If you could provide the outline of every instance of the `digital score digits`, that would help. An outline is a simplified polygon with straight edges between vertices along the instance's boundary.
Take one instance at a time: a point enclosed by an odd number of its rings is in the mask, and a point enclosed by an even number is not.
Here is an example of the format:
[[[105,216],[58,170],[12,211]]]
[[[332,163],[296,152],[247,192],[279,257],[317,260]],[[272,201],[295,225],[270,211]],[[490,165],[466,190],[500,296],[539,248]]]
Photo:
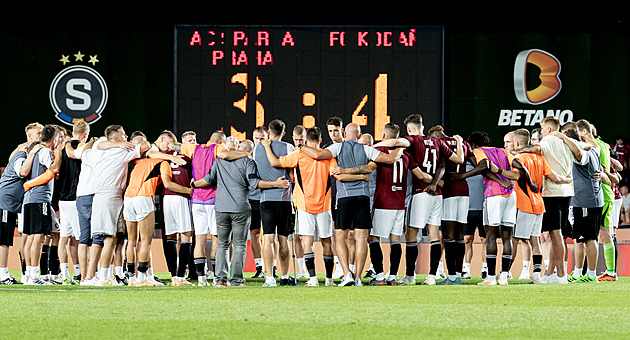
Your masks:
[[[443,31],[441,27],[271,26],[212,26],[178,25],[176,29],[175,60],[175,109],[174,130],[178,133],[189,130],[196,131],[201,141],[213,131],[219,129],[241,140],[251,137],[251,131],[257,126],[266,125],[273,119],[282,119],[286,124],[288,133],[298,124],[308,128],[316,125],[325,130],[325,121],[334,115],[343,118],[345,124],[353,122],[361,126],[363,132],[373,134],[375,140],[381,140],[383,127],[391,121],[400,125],[409,113],[421,113],[426,120],[439,123],[442,116]]]

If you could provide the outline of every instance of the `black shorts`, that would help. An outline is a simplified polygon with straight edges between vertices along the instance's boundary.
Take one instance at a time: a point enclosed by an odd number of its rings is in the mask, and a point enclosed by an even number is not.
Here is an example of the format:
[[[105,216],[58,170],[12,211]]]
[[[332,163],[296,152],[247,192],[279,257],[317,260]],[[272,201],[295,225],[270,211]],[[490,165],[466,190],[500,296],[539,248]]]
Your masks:
[[[556,230],[565,230],[567,222],[568,224],[569,209],[571,197],[543,197],[545,208],[545,213],[543,214],[542,229],[543,232],[548,232]]]
[[[27,203],[23,205],[23,214],[24,224],[23,233],[27,235],[39,234],[50,235],[51,233],[53,220],[52,219],[52,215],[53,211],[51,203]]]
[[[250,230],[254,230],[262,228],[261,227],[261,222],[260,205],[260,201],[256,200],[249,200],[249,201],[251,208],[251,217]]]
[[[335,229],[349,230],[356,229],[372,229],[372,224],[370,208],[370,198],[367,196],[355,196],[353,197],[348,197],[337,199],[337,214],[335,222]]]
[[[0,246],[13,246],[14,233],[17,226],[17,214],[9,211],[0,209]]]
[[[277,201],[266,201],[260,203],[260,215],[262,223],[263,234],[275,234],[283,236],[290,236],[293,232],[293,224],[290,220],[294,218],[291,202]]]
[[[479,236],[481,238],[485,238],[486,236],[485,230],[483,224],[483,210],[468,210],[467,223],[464,228],[464,235],[474,236],[476,230],[478,230]]]
[[[574,221],[573,228],[573,232],[571,236],[576,243],[580,243],[591,240],[598,240],[600,226],[602,221],[602,207],[596,208],[586,208],[574,207],[573,210]]]

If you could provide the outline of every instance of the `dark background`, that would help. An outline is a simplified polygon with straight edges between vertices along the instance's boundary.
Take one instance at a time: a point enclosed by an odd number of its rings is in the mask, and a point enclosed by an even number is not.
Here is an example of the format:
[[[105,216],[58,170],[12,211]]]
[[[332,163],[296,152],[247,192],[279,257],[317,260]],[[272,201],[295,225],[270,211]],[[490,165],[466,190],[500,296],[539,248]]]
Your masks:
[[[370,9],[371,16],[361,16],[361,11],[339,10],[325,17],[332,4],[321,3],[322,9],[307,20],[277,9],[274,16],[254,17],[260,20],[247,20],[247,15],[230,16],[225,13],[235,9],[220,2],[211,2],[204,9],[213,8],[211,12],[189,11],[194,16],[184,16],[180,11],[171,16],[153,16],[142,8],[115,7],[99,12],[98,18],[90,17],[90,11],[53,11],[39,20],[31,15],[22,18],[22,8],[4,11],[7,16],[15,15],[15,21],[5,21],[0,33],[0,98],[2,105],[0,116],[5,130],[0,136],[0,158],[6,159],[15,146],[25,140],[24,127],[32,121],[58,124],[48,98],[49,87],[55,75],[65,67],[59,60],[62,54],[71,56],[79,51],[86,55],[85,66],[90,55],[97,55],[100,62],[94,67],[105,79],[109,92],[109,100],[102,119],[92,126],[92,135],[100,135],[107,125],[115,123],[123,124],[128,134],[141,129],[151,139],[164,129],[173,129],[174,95],[174,23],[198,23],[224,25],[245,22],[249,25],[277,24],[283,22],[288,25],[310,24],[363,25],[443,25],[445,34],[444,47],[445,76],[444,81],[444,124],[449,134],[459,134],[465,137],[474,130],[487,130],[497,145],[502,145],[502,135],[512,128],[497,126],[499,110],[531,108],[517,102],[513,92],[512,76],[514,59],[521,50],[533,48],[542,49],[556,56],[562,64],[563,89],[559,97],[535,109],[571,109],[574,113],[574,119],[585,118],[594,123],[605,140],[612,142],[617,134],[628,134],[630,126],[629,111],[630,47],[626,18],[612,10],[600,15],[584,11],[578,14],[542,15],[537,11],[516,12],[492,7],[443,9],[410,10],[393,2],[389,8]],[[547,6],[549,12],[559,14],[558,9]],[[256,13],[259,8],[250,8],[249,13]]]

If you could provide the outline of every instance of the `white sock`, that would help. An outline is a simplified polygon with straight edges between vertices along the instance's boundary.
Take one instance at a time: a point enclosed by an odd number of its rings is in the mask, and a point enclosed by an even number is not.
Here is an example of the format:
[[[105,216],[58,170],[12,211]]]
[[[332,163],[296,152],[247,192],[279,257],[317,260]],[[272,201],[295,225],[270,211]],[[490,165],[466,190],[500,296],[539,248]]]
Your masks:
[[[80,267],[78,264],[76,264],[73,266],[74,270],[74,275],[77,276],[75,275],[79,275],[81,274]]]
[[[545,261],[544,259],[545,269],[548,268],[549,268],[549,259],[546,259]]]
[[[438,267],[437,271],[439,272],[443,272],[444,271],[443,268],[443,262],[441,261],[439,261]]]
[[[378,273],[375,278],[375,279],[380,281],[384,280],[384,273],[382,272],[380,273]]]
[[[289,275],[287,274],[285,275],[281,275],[281,279],[289,279]]]
[[[349,264],[349,270],[354,273],[355,271],[355,265],[353,264]]]
[[[26,276],[30,276],[31,274],[32,267],[30,266],[26,266],[25,275]]]
[[[70,278],[69,270],[68,267],[69,267],[68,263],[62,263],[60,264],[62,277],[65,280]]]
[[[0,268],[0,280],[4,280],[9,278],[10,277],[9,274],[8,267],[3,267],[5,268]]]
[[[470,271],[470,263],[463,263],[463,272],[469,273]]]
[[[261,267],[262,265],[262,259],[260,258],[256,258],[254,259],[255,263],[256,268],[257,267]]]
[[[482,262],[482,271],[487,271],[488,269],[487,264],[486,262]]]
[[[304,272],[305,262],[304,258],[298,258],[297,261],[298,266],[299,270],[300,273]]]
[[[30,273],[31,278],[35,279],[39,278],[39,266],[31,266],[31,275]]]
[[[154,275],[152,267],[149,267],[146,273],[146,276],[152,278],[154,277]]]
[[[489,281],[496,280],[496,276],[494,275],[488,275],[487,280]]]
[[[531,261],[523,261],[523,270],[521,271],[525,272],[528,271],[531,263]]]
[[[566,261],[564,261],[564,272],[566,273],[567,272],[568,262]]]
[[[116,275],[120,278],[122,278],[124,277],[124,273],[123,268],[122,266],[117,266],[115,267],[115,271]]]
[[[147,275],[148,274],[139,271],[138,274],[138,278],[137,282],[141,283],[142,282],[146,281]],[[199,278],[201,278],[203,277],[205,280],[205,276],[200,276]]]
[[[99,278],[101,281],[105,281],[109,280],[109,276],[110,268],[101,268],[101,270]]]
[[[462,274],[461,272],[456,272],[455,276],[456,280],[458,278],[460,278],[461,280]]]
[[[579,277],[580,276],[582,276],[582,268],[575,267],[573,272]]]
[[[336,266],[340,266],[340,264],[338,256],[334,256],[334,262]]]
[[[597,271],[593,270],[592,271],[587,269],[587,275],[591,278],[596,278],[596,272]]]

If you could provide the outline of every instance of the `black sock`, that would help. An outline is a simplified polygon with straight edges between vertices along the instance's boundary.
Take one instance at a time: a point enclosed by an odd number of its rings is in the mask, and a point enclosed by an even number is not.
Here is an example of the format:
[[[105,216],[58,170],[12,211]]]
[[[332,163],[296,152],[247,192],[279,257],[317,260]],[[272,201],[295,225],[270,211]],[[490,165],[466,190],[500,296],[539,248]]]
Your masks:
[[[138,272],[145,273],[147,272],[149,267],[148,264],[150,263],[146,262],[139,262],[138,265]]]
[[[179,266],[177,270],[177,276],[181,278],[184,278],[186,274],[186,270],[191,257],[192,243],[190,242],[182,242],[180,246],[179,261]]]
[[[194,261],[196,272],[198,276],[205,276],[206,257],[202,257],[200,258],[195,258]]]
[[[331,255],[323,255],[323,257],[325,268],[326,274],[326,278],[332,278],[332,274],[334,269],[334,257]]]
[[[414,276],[415,274],[416,261],[418,256],[418,251],[417,242],[407,242],[406,245],[406,275],[409,276]]]
[[[216,259],[211,258],[210,261],[210,265],[209,270],[213,272],[215,272],[216,260]]]
[[[374,270],[377,274],[383,272],[383,255],[379,240],[376,240],[369,242],[370,256],[371,261],[374,268]]]
[[[444,255],[446,264],[446,268],[449,274],[455,275],[456,261],[456,256],[457,258],[456,249],[457,245],[455,240],[444,238]]]
[[[40,259],[40,271],[41,275],[48,275],[49,271],[48,265],[49,261],[48,257],[49,255],[49,246],[47,245],[43,245],[42,247],[42,251]]]
[[[176,276],[177,270],[177,240],[173,239],[167,239],[164,245],[164,254],[167,266],[168,271],[170,272],[172,277]]]
[[[136,272],[136,268],[135,263],[127,263],[127,271],[129,276],[135,276]]]
[[[495,276],[496,274],[496,255],[487,254],[486,257],[486,261],[488,268],[488,275]]]
[[[59,275],[60,271],[60,262],[58,254],[58,246],[50,246],[48,259],[49,261],[48,266],[49,270],[52,275]]]
[[[192,280],[197,280],[197,271],[192,269],[195,268],[195,264],[194,251],[196,243],[195,237],[192,237],[191,242],[192,243],[191,248],[191,253],[189,257],[188,267],[189,269],[188,278]]]
[[[455,272],[456,273],[462,273],[463,271],[463,265],[465,253],[465,241],[462,239],[456,241],[456,245],[455,247],[456,251]]]
[[[542,270],[542,266],[543,256],[541,255],[532,255],[533,268],[533,272],[539,272],[539,274]]]
[[[505,272],[509,272],[512,261],[512,257],[511,253],[510,255],[503,254],[502,257],[502,271]]]
[[[398,274],[399,267],[402,254],[402,248],[400,242],[401,241],[395,241],[391,243],[390,244],[390,267],[389,274],[394,276]]]
[[[430,275],[434,275],[438,272],[437,271],[441,257],[441,254],[442,250],[440,241],[434,241],[430,243],[430,269],[429,273]]]
[[[305,265],[310,277],[315,277],[316,275],[315,262],[314,256],[316,255],[313,253],[305,253],[304,256],[304,261]]]

